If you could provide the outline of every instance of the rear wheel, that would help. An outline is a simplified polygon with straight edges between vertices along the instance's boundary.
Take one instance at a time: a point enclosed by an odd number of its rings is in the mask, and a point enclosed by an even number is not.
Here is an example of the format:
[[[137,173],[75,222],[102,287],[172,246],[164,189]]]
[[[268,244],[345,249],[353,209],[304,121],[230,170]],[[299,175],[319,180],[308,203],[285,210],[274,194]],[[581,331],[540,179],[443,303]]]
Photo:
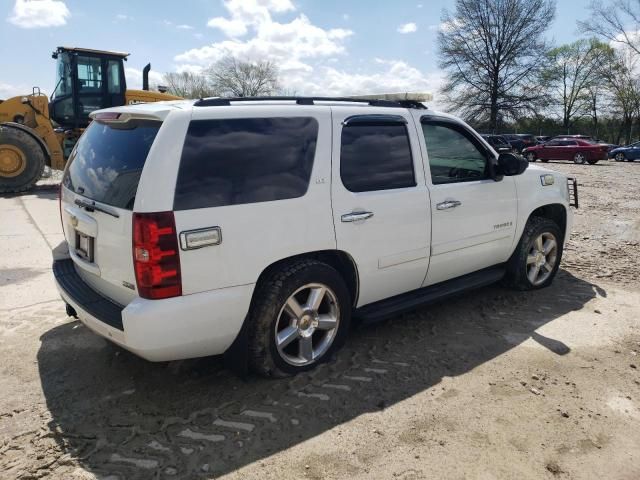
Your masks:
[[[529,162],[535,162],[536,160],[536,156],[534,152],[527,152],[526,157]]]
[[[260,282],[249,316],[249,359],[253,370],[267,377],[282,377],[309,370],[330,359],[332,355],[344,342],[351,316],[350,294],[340,274],[331,266],[315,260],[302,260],[288,265]]]
[[[588,164],[593,165],[597,163],[598,163],[599,160],[597,159],[591,159],[587,160]]]
[[[43,172],[45,164],[45,156],[43,150],[35,139],[26,132],[14,128],[0,127],[0,193],[20,192],[30,189],[40,178]]]
[[[562,255],[562,235],[560,229],[556,223],[546,218],[538,217],[531,217],[527,223],[520,241],[512,257],[509,261],[505,282],[507,286],[521,290],[531,290],[547,287],[553,280],[559,267]]]
[[[580,152],[579,152],[575,154],[573,159],[574,163],[579,164],[584,164],[587,162],[587,158],[585,154]]]
[[[622,162],[626,160],[624,153],[620,152],[621,153],[617,153],[614,158],[615,158],[615,161],[620,162]]]

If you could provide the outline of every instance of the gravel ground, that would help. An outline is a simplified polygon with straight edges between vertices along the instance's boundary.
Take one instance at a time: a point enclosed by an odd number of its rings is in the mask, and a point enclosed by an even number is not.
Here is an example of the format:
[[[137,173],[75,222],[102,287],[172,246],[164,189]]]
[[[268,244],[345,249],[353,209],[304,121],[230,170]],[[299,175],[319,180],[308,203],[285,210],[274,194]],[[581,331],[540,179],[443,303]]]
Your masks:
[[[216,358],[157,364],[145,362],[92,334],[78,322],[65,317],[63,304],[54,298],[48,265],[39,260],[28,274],[13,272],[9,256],[0,260],[0,478],[238,478],[282,479],[361,478],[418,479],[424,478],[533,479],[640,479],[640,309],[638,243],[640,239],[640,164],[601,162],[593,167],[549,162],[548,167],[578,176],[581,202],[560,273],[551,288],[521,294],[494,285],[374,326],[354,328],[347,345],[333,361],[310,374],[279,381],[236,377]],[[7,211],[22,215],[35,231],[42,233],[48,246],[53,241],[46,219],[57,214],[57,202],[47,179],[33,195],[0,199],[0,236],[16,248],[10,257],[24,255],[24,248],[5,227]]]

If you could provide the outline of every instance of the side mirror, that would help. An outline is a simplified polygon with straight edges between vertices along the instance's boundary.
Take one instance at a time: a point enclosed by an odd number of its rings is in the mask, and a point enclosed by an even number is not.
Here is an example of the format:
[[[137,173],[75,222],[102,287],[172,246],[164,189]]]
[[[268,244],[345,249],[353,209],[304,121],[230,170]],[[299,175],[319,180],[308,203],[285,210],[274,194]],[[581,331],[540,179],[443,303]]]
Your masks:
[[[496,170],[498,175],[511,176],[520,175],[528,168],[529,162],[522,156],[509,153],[503,153],[499,155]]]

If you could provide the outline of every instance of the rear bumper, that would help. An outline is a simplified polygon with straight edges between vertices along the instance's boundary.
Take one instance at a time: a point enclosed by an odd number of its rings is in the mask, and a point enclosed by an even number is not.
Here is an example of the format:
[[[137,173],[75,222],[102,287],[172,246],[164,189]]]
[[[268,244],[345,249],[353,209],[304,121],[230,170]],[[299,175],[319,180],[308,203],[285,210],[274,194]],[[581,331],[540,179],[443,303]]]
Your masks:
[[[95,332],[139,356],[151,361],[166,361],[220,354],[226,351],[239,333],[249,308],[254,285],[244,285],[161,300],[150,300],[137,298],[124,307],[116,304],[90,288],[77,273],[71,259],[54,260],[53,271],[57,287],[63,300],[73,307],[82,323]]]

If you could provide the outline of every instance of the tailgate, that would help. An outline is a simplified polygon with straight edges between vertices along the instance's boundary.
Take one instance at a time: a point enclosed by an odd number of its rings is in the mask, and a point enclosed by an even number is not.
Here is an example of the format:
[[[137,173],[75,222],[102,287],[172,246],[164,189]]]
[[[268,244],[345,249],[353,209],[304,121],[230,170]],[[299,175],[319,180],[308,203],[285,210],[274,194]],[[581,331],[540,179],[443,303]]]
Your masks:
[[[132,212],[139,180],[148,154],[160,126],[161,121],[141,120],[131,120],[124,123],[111,124],[94,121],[82,135],[68,161],[61,187],[61,214],[65,237],[69,245],[69,250],[79,275],[98,292],[122,305],[126,305],[137,296],[132,250]]]

